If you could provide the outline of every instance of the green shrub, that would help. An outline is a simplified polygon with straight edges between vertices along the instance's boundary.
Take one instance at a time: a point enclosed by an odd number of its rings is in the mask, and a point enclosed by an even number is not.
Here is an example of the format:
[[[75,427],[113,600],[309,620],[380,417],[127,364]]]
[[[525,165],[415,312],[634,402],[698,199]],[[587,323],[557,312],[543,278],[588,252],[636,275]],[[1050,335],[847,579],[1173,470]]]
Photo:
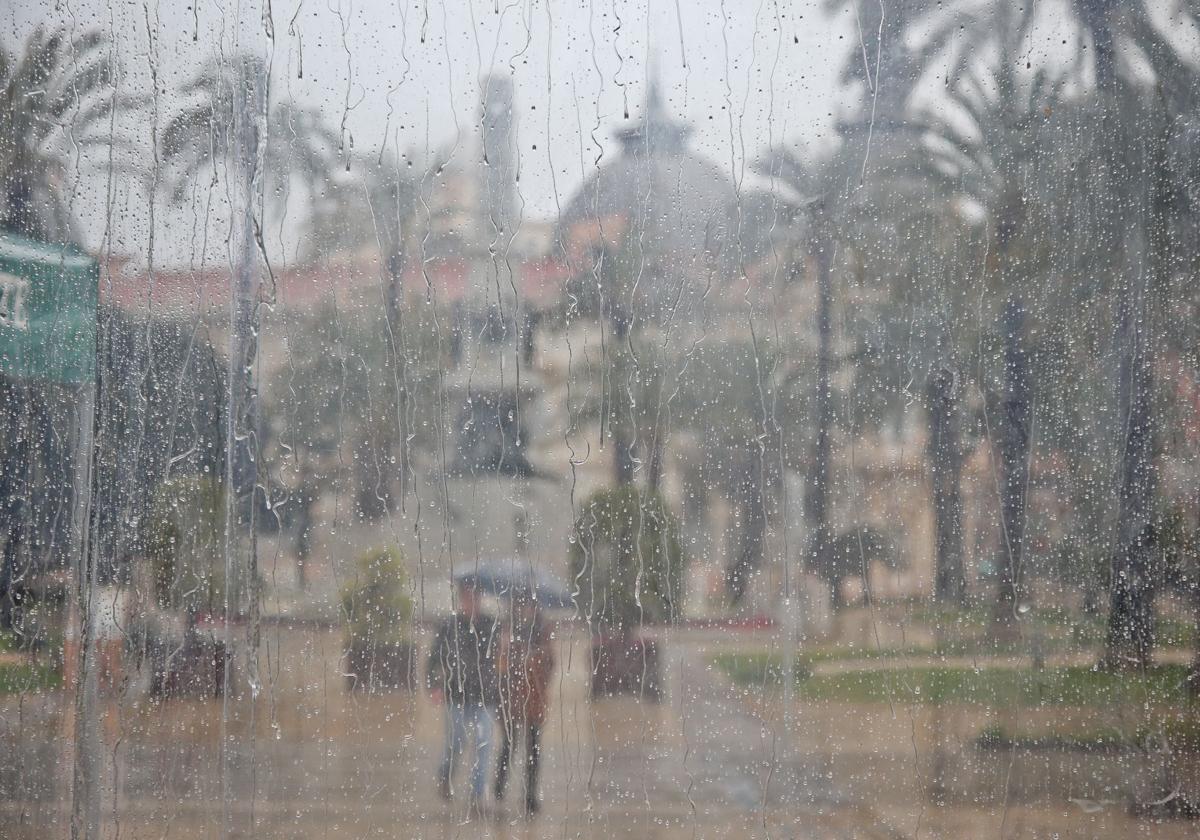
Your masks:
[[[1186,704],[1186,665],[1160,665],[1142,674],[1114,674],[1080,665],[1036,670],[1001,667],[914,666],[910,667],[862,667],[813,675],[813,665],[845,658],[840,651],[816,651],[796,655],[795,676],[802,699],[856,703],[966,704],[1002,708],[1047,706],[1178,706]],[[749,687],[780,684],[783,659],[777,654],[757,651],[716,654],[711,661],[735,683]],[[897,660],[915,652],[895,651],[858,651],[857,659]],[[1188,741],[1192,728],[1200,733],[1200,726],[1179,724],[1171,737],[1180,742]]]
[[[348,582],[342,593],[342,606],[347,618],[347,626],[351,643],[364,642],[368,644],[407,641],[413,612],[413,603],[408,591],[406,567],[400,552],[391,546],[369,550],[358,561],[354,578]]]
[[[168,609],[182,609],[190,613],[221,611],[225,598],[225,532],[227,495],[222,485],[214,479],[201,476],[187,476],[163,482],[157,490],[144,530],[147,555],[152,565],[155,596],[159,606]]]
[[[62,670],[54,664],[45,662],[21,663],[0,663],[0,694],[16,694],[35,693],[62,686]]]
[[[659,494],[647,494],[632,485],[599,490],[584,503],[575,525],[568,554],[568,566],[571,584],[578,588],[580,609],[594,631],[625,632],[643,622],[656,622],[674,619],[681,604],[684,560],[676,520]]]
[[[782,683],[784,660],[780,655],[763,652],[717,653],[712,660],[713,664],[730,678],[732,682],[738,685],[752,686],[777,685]],[[803,655],[796,655],[793,668],[794,678],[798,684],[812,676],[811,660]]]
[[[813,677],[803,684],[801,694],[808,699],[845,702],[891,702],[934,705],[963,704],[1002,708],[1048,706],[1076,706],[1085,707],[1181,704],[1187,702],[1184,681],[1186,665],[1163,665],[1138,675],[1114,674],[1083,666],[1075,666],[1030,670],[1000,667],[925,667],[855,670]]]

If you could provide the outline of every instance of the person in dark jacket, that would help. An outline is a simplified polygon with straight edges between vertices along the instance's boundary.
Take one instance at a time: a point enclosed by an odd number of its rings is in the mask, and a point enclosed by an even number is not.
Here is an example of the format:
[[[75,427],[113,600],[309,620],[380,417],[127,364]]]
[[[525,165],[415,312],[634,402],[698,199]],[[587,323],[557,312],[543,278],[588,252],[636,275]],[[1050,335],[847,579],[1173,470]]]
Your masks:
[[[549,682],[555,667],[555,657],[549,630],[533,597],[528,594],[516,596],[512,605],[512,619],[501,632],[499,650],[499,669],[501,728],[502,741],[494,791],[497,803],[503,798],[511,762],[518,740],[523,740],[526,760],[525,773],[525,814],[532,816],[540,809],[537,786],[542,732],[549,698]]]
[[[432,644],[427,667],[427,684],[435,703],[445,704],[445,743],[438,776],[439,794],[447,800],[451,796],[454,771],[468,739],[472,741],[474,763],[471,769],[471,805],[478,808],[483,804],[495,725],[494,710],[498,702],[496,667],[498,625],[495,619],[481,610],[479,593],[472,584],[459,581],[456,587],[457,611],[440,624]]]

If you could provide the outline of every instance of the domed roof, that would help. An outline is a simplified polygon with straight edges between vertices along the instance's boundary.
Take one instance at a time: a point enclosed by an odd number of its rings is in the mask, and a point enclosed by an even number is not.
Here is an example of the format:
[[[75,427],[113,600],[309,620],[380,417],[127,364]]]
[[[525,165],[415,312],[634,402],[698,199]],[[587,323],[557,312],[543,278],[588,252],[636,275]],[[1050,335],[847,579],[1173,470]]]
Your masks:
[[[654,309],[673,304],[679,295],[702,290],[723,270],[728,255],[734,204],[733,185],[715,164],[687,150],[686,142],[691,128],[666,115],[655,85],[651,87],[643,120],[617,133],[622,151],[590,176],[566,206],[559,222],[560,236],[583,270],[591,270],[587,256],[606,250],[632,249],[640,301]]]

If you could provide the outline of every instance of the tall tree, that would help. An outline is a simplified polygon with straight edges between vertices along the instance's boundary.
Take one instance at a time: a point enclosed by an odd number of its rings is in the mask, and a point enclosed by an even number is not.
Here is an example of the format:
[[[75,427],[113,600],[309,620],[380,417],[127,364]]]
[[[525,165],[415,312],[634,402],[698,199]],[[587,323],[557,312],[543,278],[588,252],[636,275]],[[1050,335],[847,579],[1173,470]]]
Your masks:
[[[235,226],[229,364],[228,439],[225,473],[238,533],[250,533],[251,544],[245,570],[249,583],[257,579],[255,540],[255,503],[262,446],[257,387],[253,374],[259,329],[260,263],[265,260],[264,232],[268,208],[285,207],[292,178],[299,178],[311,194],[332,172],[337,140],[315,112],[268,101],[268,70],[262,58],[250,53],[237,53],[230,57],[210,59],[182,89],[183,107],[170,115],[159,137],[168,169],[164,183],[175,202],[186,199],[189,186],[206,174],[214,185],[222,175],[231,182],[230,201]]]
[[[245,52],[228,58],[209,59],[177,92],[182,106],[168,116],[160,134],[160,144],[167,169],[162,185],[174,201],[183,202],[190,189],[206,177],[214,184],[221,175],[232,179],[241,188],[253,187],[270,210],[282,212],[294,180],[312,200],[336,173],[340,140],[317,110],[289,102],[267,102],[267,70],[262,58]],[[265,229],[265,220],[259,219],[261,229]]]
[[[955,33],[957,56],[945,95],[958,112],[941,119],[935,111],[927,116],[938,164],[961,176],[965,192],[987,212],[990,232],[987,272],[990,286],[1043,316],[1061,309],[1068,297],[1052,285],[1041,283],[1041,264],[1054,265],[1063,276],[1080,278],[1071,292],[1098,320],[1111,322],[1117,373],[1114,400],[1120,419],[1112,441],[1119,458],[1115,491],[1117,527],[1111,550],[1113,587],[1106,660],[1111,666],[1146,665],[1153,642],[1151,599],[1154,591],[1148,556],[1157,491],[1153,369],[1160,338],[1152,330],[1155,307],[1170,280],[1171,266],[1184,258],[1171,216],[1180,192],[1170,160],[1181,116],[1194,107],[1195,68],[1181,58],[1155,22],[1154,3],[1081,0],[1072,6],[1083,47],[1059,70],[1031,69],[1025,56],[1039,16],[1051,8],[1047,3],[962,5],[961,30]],[[1009,562],[1022,558],[1021,540],[1012,545],[1012,531],[1022,532],[1023,513],[1006,500]],[[1003,412],[1002,457],[1020,436],[1013,410]],[[1000,460],[1022,481],[1012,456]],[[1012,352],[1004,365],[1011,383]],[[1181,11],[1194,21],[1194,7]]]
[[[109,118],[115,107],[137,104],[135,99],[116,95],[116,69],[112,49],[103,33],[95,29],[74,37],[66,28],[51,32],[39,27],[30,35],[19,52],[11,52],[0,45],[0,227],[41,240],[70,241],[74,239],[65,190],[71,165],[82,161],[70,157],[82,150],[110,147],[121,142],[109,130]]]
[[[937,601],[962,605],[966,592],[962,548],[962,510],[960,484],[963,460],[959,411],[960,386],[953,371],[943,368],[929,376],[926,392],[929,420],[928,456],[933,497],[935,534],[934,593]]]
[[[833,224],[828,215],[828,204],[823,200],[817,205],[812,237],[813,261],[815,265],[817,303],[816,312],[817,349],[815,406],[816,428],[811,465],[811,478],[805,498],[812,536],[808,550],[809,564],[818,569],[829,564],[831,537],[829,508],[831,499],[833,411],[831,373],[833,361],[832,325],[833,313]],[[839,601],[838,582],[833,582],[832,600],[835,606]]]
[[[1004,389],[996,419],[1000,468],[1001,542],[998,597],[994,603],[993,619],[996,630],[1013,627],[1022,592],[1025,573],[1027,517],[1026,509],[1031,457],[1031,392],[1029,355],[1026,348],[1025,313],[1021,300],[1015,296],[1006,303],[1003,319],[1004,369]]]
[[[139,318],[112,308],[100,312],[97,370],[98,410],[95,495],[97,555],[110,561],[100,574],[121,578],[129,573],[123,562],[145,550],[144,523],[157,488],[165,482],[190,474],[218,475],[223,461],[225,438],[222,417],[227,396],[226,362],[203,329],[190,322],[160,318]]]
[[[950,26],[934,34],[926,43],[926,56],[951,63],[941,102],[922,109],[915,122],[927,150],[926,177],[935,181],[950,175],[956,202],[983,214],[984,287],[973,298],[987,302],[998,321],[1002,349],[1002,393],[985,429],[994,435],[1000,469],[1000,559],[994,619],[996,629],[1013,626],[1026,554],[1026,497],[1031,456],[1031,367],[1025,313],[1046,259],[1040,213],[1045,209],[1038,185],[1059,163],[1044,151],[1062,138],[1060,126],[1049,123],[1049,116],[1060,110],[1070,68],[1054,72],[1032,69],[1021,58],[1027,51],[1042,4],[1034,2],[1020,5],[999,2],[951,9]],[[971,338],[962,334],[963,313],[949,313],[960,346],[970,346]],[[948,521],[939,521],[939,539],[953,527]]]
[[[1152,578],[1150,557],[1155,547],[1154,521],[1158,487],[1156,463],[1157,436],[1153,401],[1153,365],[1157,340],[1150,330],[1153,289],[1162,287],[1167,266],[1167,240],[1162,214],[1168,193],[1167,138],[1168,122],[1162,113],[1136,106],[1147,90],[1132,71],[1121,72],[1118,51],[1131,45],[1149,52],[1156,71],[1162,72],[1167,52],[1151,21],[1149,9],[1145,3],[1119,4],[1111,0],[1082,0],[1076,5],[1079,22],[1091,44],[1095,86],[1092,95],[1098,111],[1099,132],[1106,140],[1094,165],[1113,174],[1125,199],[1103,209],[1090,233],[1109,248],[1121,242],[1114,259],[1116,326],[1115,349],[1118,356],[1117,403],[1120,431],[1117,443],[1119,458],[1116,535],[1112,553],[1112,585],[1104,664],[1111,668],[1144,668],[1150,665],[1154,643],[1153,600],[1155,582]],[[1176,83],[1168,77],[1159,81],[1168,87]]]
[[[789,354],[774,336],[760,336],[758,341],[727,342],[688,348],[686,365],[680,365],[671,421],[680,434],[695,443],[688,460],[695,476],[687,492],[691,522],[707,521],[706,507],[710,489],[716,489],[730,506],[733,523],[726,533],[725,589],[733,605],[742,600],[755,572],[762,566],[768,547],[768,530],[779,509],[783,464],[795,465],[803,459],[796,444],[809,424],[807,404],[802,404],[811,391],[801,377],[810,367],[800,360],[785,374],[780,360]]]
[[[419,234],[417,229],[420,180],[411,154],[397,155],[384,151],[343,176],[315,182],[316,193],[305,229],[303,256],[310,260],[338,253],[351,253],[367,247],[377,250],[389,282],[387,303],[393,322],[397,321],[403,298],[402,274],[410,248]]]

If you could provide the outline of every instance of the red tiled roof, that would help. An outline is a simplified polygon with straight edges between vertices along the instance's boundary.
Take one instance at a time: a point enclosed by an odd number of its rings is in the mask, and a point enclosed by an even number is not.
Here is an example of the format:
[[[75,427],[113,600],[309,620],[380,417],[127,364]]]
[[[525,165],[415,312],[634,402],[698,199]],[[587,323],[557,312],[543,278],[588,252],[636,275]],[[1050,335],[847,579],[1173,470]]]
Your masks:
[[[152,312],[160,316],[189,318],[228,308],[232,292],[232,274],[228,266],[212,264],[203,267],[138,270],[125,258],[112,258],[101,276],[100,300],[130,312]],[[387,280],[378,258],[372,255],[274,268],[270,274],[261,274],[262,297],[284,308],[313,307],[335,299],[341,304],[382,301]],[[423,296],[432,291],[433,300],[441,304],[453,303],[466,295],[471,267],[469,260],[458,257],[443,257],[407,265],[402,278],[407,295]],[[545,255],[514,266],[520,292],[528,304],[541,307],[555,302],[569,274],[565,261]]]

